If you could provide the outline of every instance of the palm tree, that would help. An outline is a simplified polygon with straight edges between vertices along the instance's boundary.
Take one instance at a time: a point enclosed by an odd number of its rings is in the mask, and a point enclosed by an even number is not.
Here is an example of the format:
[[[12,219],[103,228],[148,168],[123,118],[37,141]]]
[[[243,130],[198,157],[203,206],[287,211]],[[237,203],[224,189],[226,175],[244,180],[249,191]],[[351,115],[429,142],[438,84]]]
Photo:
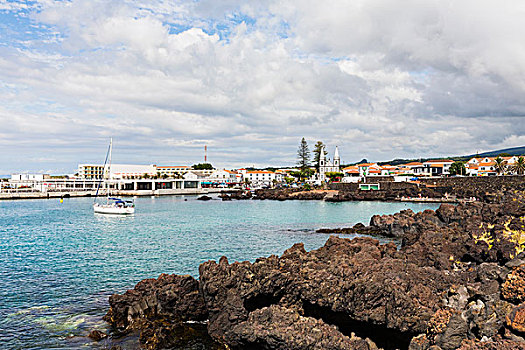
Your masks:
[[[523,175],[525,172],[525,159],[523,156],[519,156],[512,168],[512,171],[519,175]]]
[[[507,166],[507,162],[502,158],[498,156],[494,161],[495,163],[495,169],[498,174],[505,174],[505,173]]]

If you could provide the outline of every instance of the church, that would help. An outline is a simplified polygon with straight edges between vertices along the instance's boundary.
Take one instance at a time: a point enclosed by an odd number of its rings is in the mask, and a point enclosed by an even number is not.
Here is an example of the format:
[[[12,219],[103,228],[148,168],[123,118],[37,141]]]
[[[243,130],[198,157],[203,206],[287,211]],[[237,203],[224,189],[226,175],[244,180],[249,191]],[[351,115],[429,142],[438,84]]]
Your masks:
[[[340,172],[340,158],[337,145],[335,149],[333,161],[325,157],[326,150],[324,146],[320,154],[319,171],[319,180],[326,181],[326,173],[333,172]]]

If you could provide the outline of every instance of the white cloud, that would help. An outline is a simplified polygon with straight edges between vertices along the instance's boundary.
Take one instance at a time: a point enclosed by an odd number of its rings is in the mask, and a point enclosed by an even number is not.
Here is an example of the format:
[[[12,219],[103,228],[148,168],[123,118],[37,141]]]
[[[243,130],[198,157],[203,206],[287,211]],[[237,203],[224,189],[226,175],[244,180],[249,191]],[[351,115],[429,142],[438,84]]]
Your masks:
[[[525,103],[522,98],[525,88],[525,45],[520,35],[525,29],[523,4],[513,0],[498,4],[486,1],[453,3],[409,1],[404,3],[388,0],[314,2],[272,1],[264,5],[254,1],[147,1],[45,1],[38,1],[28,12],[38,32],[21,43],[6,43],[0,50],[0,124],[0,144],[18,155],[16,162],[0,158],[14,167],[48,168],[46,152],[54,151],[57,169],[75,168],[77,162],[95,161],[110,134],[119,142],[122,161],[192,163],[201,159],[203,143],[210,145],[217,165],[268,164],[294,164],[297,145],[302,136],[313,142],[320,139],[333,146],[339,144],[344,160],[378,159],[472,153],[478,150],[523,145]],[[10,30],[31,30],[15,26]]]

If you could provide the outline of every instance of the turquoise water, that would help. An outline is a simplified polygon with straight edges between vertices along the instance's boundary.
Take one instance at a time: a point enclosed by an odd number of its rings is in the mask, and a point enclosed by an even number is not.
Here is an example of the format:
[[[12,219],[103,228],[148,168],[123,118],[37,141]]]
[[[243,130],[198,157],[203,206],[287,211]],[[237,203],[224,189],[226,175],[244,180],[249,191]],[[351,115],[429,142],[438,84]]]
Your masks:
[[[296,242],[304,242],[307,251],[323,245],[328,236],[314,233],[316,228],[349,226],[358,222],[367,223],[372,215],[391,213],[408,208],[418,211],[437,208],[436,204],[368,202],[327,203],[322,201],[198,201],[193,197],[169,197],[136,198],[137,213],[133,216],[123,217],[95,215],[91,209],[92,200],[88,198],[70,198],[61,203],[57,200],[0,201],[0,348],[12,349],[85,348],[104,348],[104,342],[97,344],[85,338],[89,331],[107,327],[101,319],[107,310],[109,294],[132,288],[140,279],[156,277],[161,273],[190,274],[197,277],[199,264],[210,259],[218,260],[224,254],[231,261],[254,260],[258,257],[280,254]]]

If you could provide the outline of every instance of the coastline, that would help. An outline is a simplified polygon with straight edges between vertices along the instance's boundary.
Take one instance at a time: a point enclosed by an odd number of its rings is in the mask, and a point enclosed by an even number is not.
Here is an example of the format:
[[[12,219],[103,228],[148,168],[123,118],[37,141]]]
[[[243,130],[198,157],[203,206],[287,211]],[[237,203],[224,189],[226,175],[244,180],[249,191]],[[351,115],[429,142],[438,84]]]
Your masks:
[[[12,200],[35,199],[51,199],[77,197],[94,197],[97,191],[73,191],[71,192],[22,192],[4,193],[0,192],[0,200]],[[200,195],[216,193],[229,193],[236,192],[236,190],[226,189],[179,189],[175,190],[164,190],[142,191],[115,191],[112,195],[125,197],[156,196],[183,195]],[[99,196],[103,196],[106,194],[99,194]]]
[[[170,346],[174,334],[180,334],[183,322],[207,320],[207,332],[216,342],[216,348],[299,349],[314,348],[361,349],[458,349],[467,350],[493,348],[504,349],[523,349],[525,345],[525,238],[525,197],[520,187],[483,194],[477,202],[441,205],[438,209],[416,213],[406,210],[392,215],[374,216],[371,221],[375,236],[398,237],[402,242],[399,250],[394,243],[382,244],[371,236],[348,239],[331,235],[323,247],[307,252],[302,244],[295,244],[281,255],[257,259],[254,263],[246,262],[229,263],[226,257],[200,264],[198,281],[189,276],[167,275],[139,282],[135,288],[121,295],[115,294],[110,299],[110,308],[104,319],[118,332],[141,331],[140,344],[149,349],[158,349]]]

